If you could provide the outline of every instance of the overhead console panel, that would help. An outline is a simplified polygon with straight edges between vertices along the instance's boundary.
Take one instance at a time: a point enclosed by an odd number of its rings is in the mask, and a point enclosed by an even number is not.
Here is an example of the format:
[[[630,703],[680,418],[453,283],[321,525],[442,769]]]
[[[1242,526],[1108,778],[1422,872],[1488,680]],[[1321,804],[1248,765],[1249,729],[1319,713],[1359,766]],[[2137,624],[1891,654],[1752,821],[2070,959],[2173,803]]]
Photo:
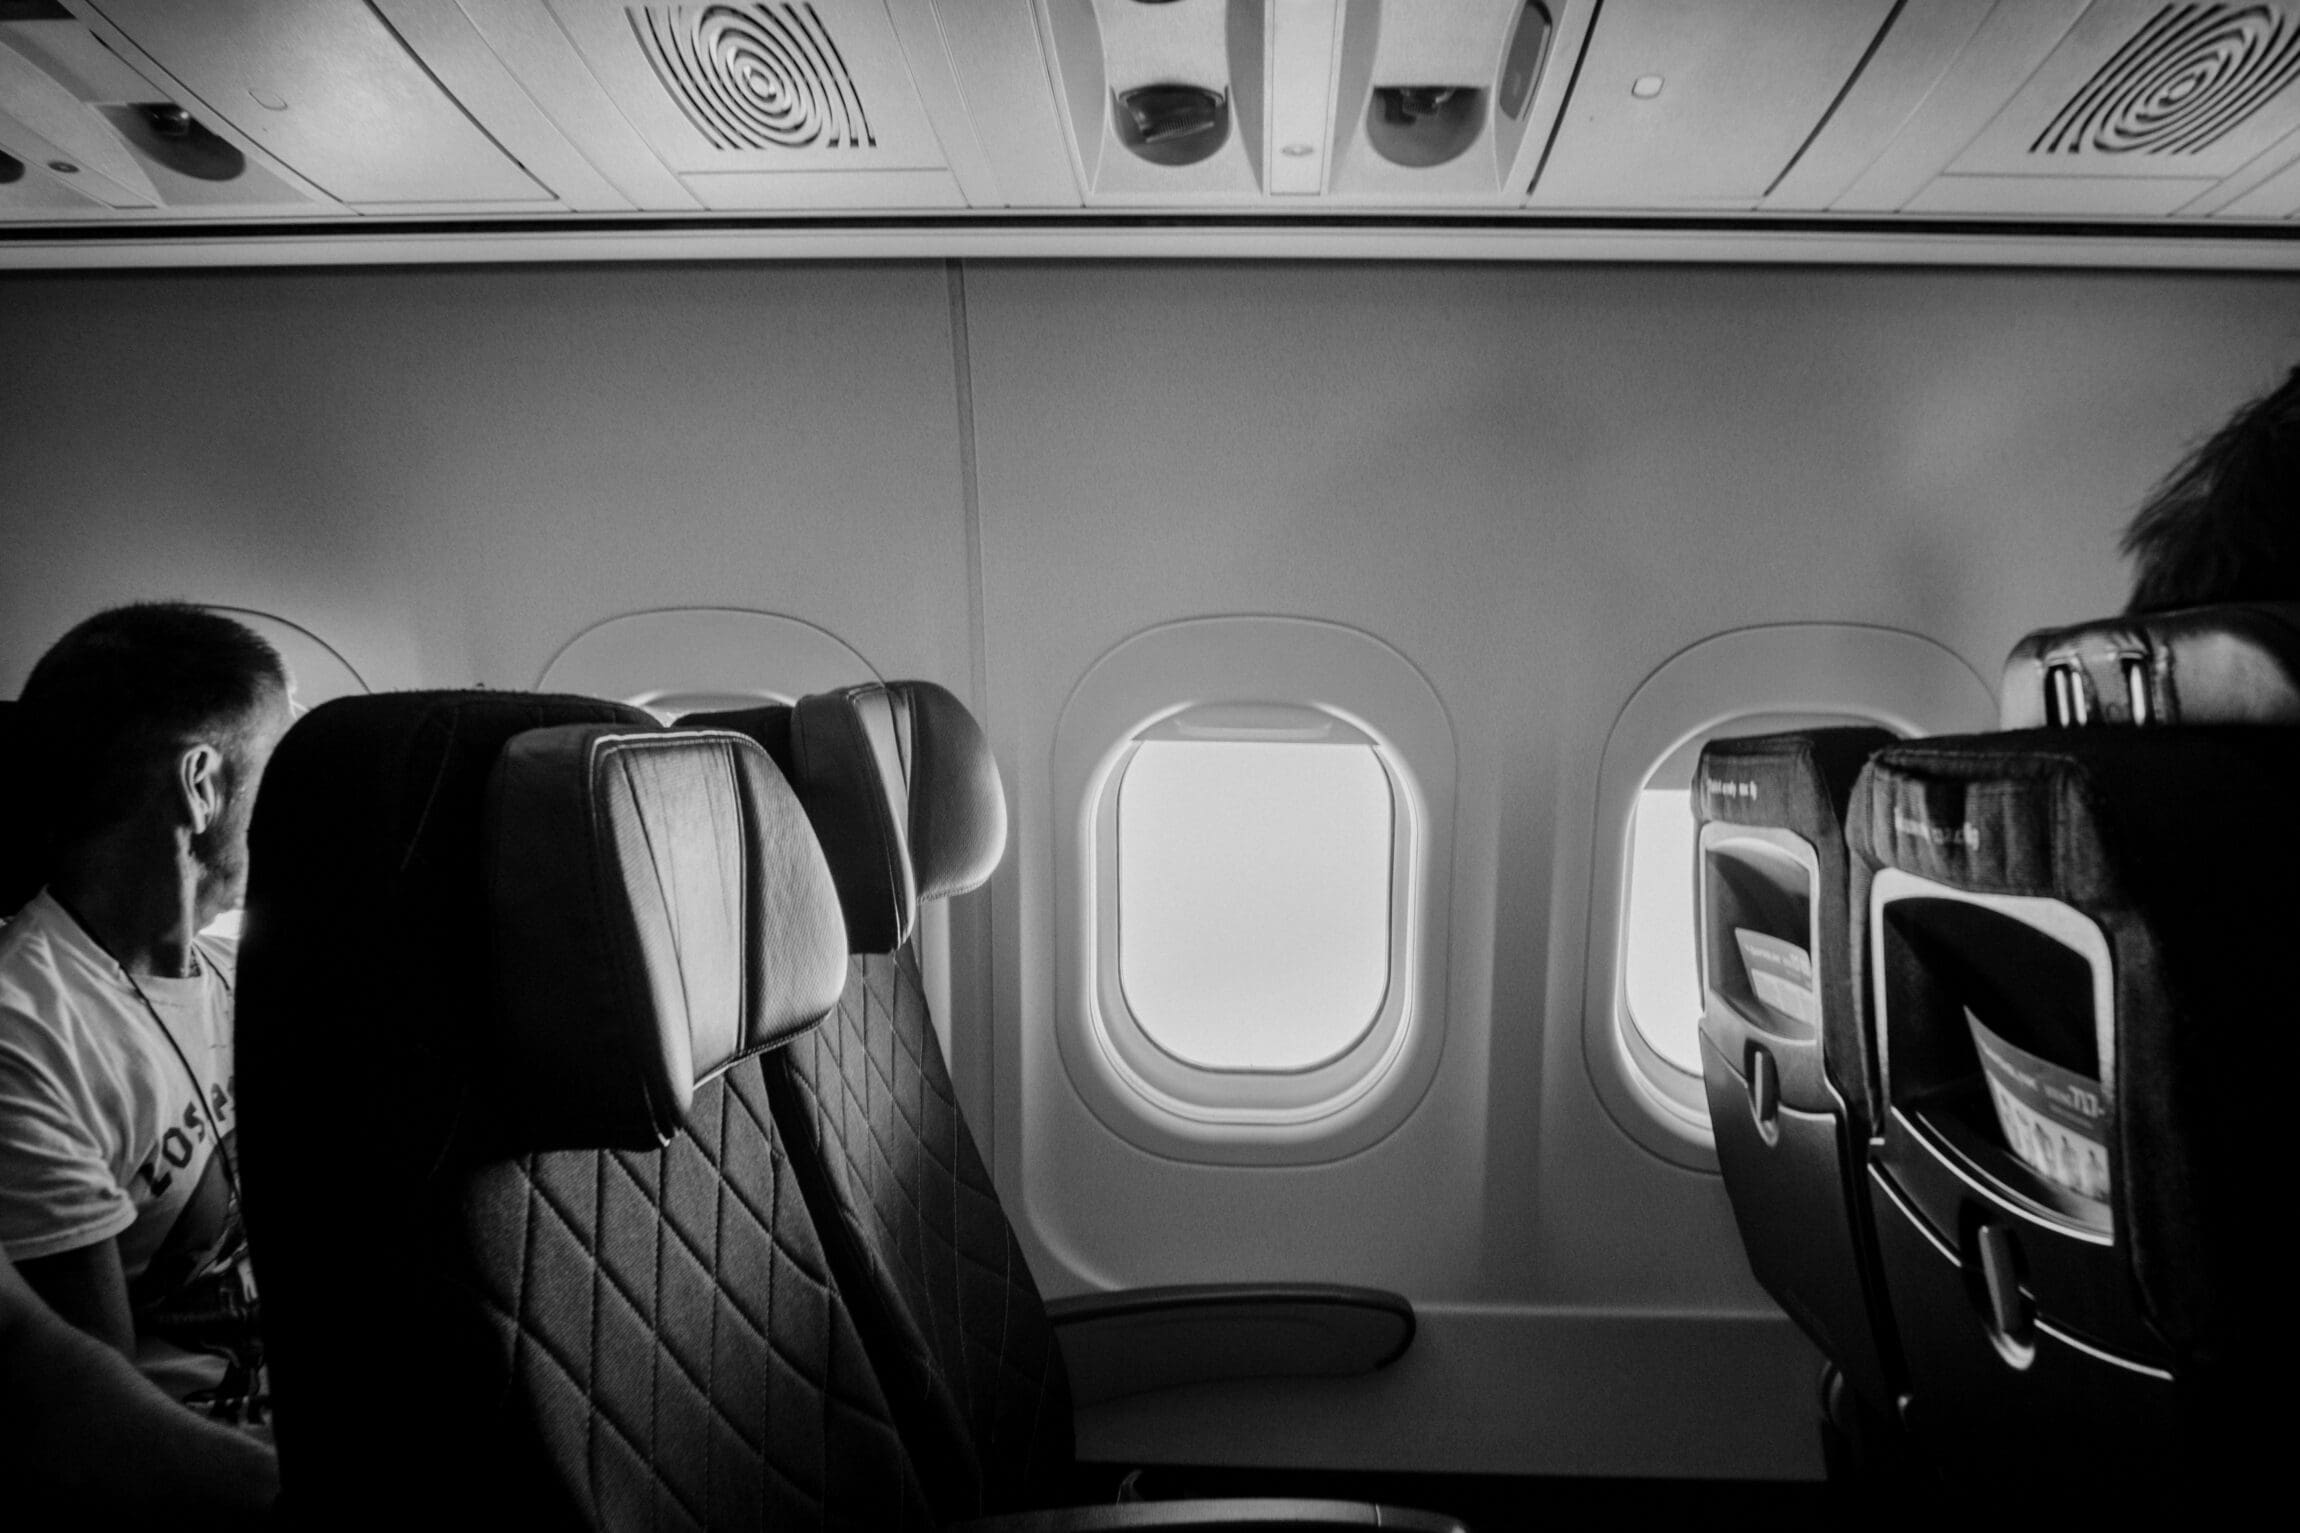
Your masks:
[[[1518,204],[1564,99],[1571,58],[1596,7],[1585,0],[1081,0],[1040,0],[1081,181],[1089,206],[1251,205],[1293,211],[1358,205],[1501,206]]]
[[[558,249],[585,259],[839,241],[896,254],[1064,254],[1082,236],[1148,254],[1219,240],[1228,252],[1504,256],[1540,248],[1572,258],[1932,259],[1903,245],[1921,236],[1945,259],[2300,267],[2300,0],[0,0],[0,263],[191,258],[234,261],[233,232],[291,260],[282,225],[304,225],[346,259],[530,258]],[[93,227],[199,221],[197,240]]]

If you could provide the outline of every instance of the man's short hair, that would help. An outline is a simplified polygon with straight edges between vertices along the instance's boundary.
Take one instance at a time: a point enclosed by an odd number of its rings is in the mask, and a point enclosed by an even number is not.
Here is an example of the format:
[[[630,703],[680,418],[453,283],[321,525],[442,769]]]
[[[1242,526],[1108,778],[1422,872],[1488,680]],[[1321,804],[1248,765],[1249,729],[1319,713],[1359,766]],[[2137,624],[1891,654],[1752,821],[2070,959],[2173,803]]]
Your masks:
[[[270,642],[239,622],[199,606],[180,602],[151,602],[112,608],[84,620],[59,639],[35,665],[20,697],[22,763],[40,796],[34,812],[47,829],[51,848],[68,847],[137,813],[154,779],[185,745],[203,740],[222,745],[235,770],[240,763],[240,745],[267,698],[287,694],[286,665]]]
[[[2300,601],[2300,367],[2295,367],[2278,388],[2250,402],[2180,463],[2150,495],[2125,529],[2120,548],[2134,563],[2134,587],[2127,611],[2137,613],[2218,602]]]

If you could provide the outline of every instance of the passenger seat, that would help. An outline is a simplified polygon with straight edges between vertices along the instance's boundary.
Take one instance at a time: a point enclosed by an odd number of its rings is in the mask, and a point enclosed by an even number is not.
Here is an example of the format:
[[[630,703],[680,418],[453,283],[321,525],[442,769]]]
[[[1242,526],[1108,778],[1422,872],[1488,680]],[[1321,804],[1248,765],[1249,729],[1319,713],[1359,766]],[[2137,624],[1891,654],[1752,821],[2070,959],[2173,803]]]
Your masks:
[[[299,721],[273,757],[252,826],[250,903],[237,1024],[248,1218],[263,1296],[287,1504],[313,1528],[925,1529],[931,1516],[778,1139],[754,1055],[808,1029],[838,1000],[845,947],[836,895],[803,815],[765,754],[737,735],[666,732],[640,711],[583,698],[422,692],[336,700]]]
[[[1857,784],[1847,837],[1864,884],[1884,1096],[1872,1174],[1880,1251],[1912,1378],[1912,1430],[1954,1476],[1990,1479],[1999,1510],[2159,1507],[2188,1514],[2243,1485],[2265,1490],[2281,1464],[2273,1400],[2291,1378],[2276,1209],[2287,1177],[2279,1019],[2292,1012],[2291,934],[2299,927],[2300,729],[2300,607],[2235,606],[2113,618],[2030,635],[2008,659],[2001,701],[2006,733],[1906,742],[1878,753]]]
[[[1877,1265],[1864,1166],[1875,1121],[1873,1062],[1857,961],[1862,928],[1851,923],[1845,819],[1854,782],[1869,756],[1898,738],[1883,728],[1842,727],[1713,740],[1704,747],[1695,778],[1704,1013],[1699,1030],[1704,1079],[1720,1169],[1755,1276],[1824,1353],[1855,1399],[1826,1399],[1824,1414],[1857,1460],[1876,1453],[1890,1432],[1904,1385],[1899,1353]]]
[[[769,1095],[830,1254],[934,1505],[948,1518],[1062,1507],[1077,1496],[1071,1394],[1062,1344],[958,1104],[930,1015],[911,937],[919,903],[965,892],[987,881],[1003,854],[1007,829],[1003,790],[989,744],[963,703],[931,682],[892,682],[806,697],[794,705],[688,717],[681,725],[736,729],[760,741],[783,767],[814,823],[841,892],[854,959],[836,1014],[819,1030],[765,1062]],[[1240,1502],[1167,1502],[1043,1512],[1046,1527],[1187,1525],[1380,1526],[1461,1533],[1450,1517],[1366,1503],[1251,1498]],[[1330,1285],[1267,1285],[1252,1289],[1150,1290],[1138,1297],[1175,1337],[1207,1313],[1231,1323],[1259,1303],[1373,1318],[1381,1336],[1363,1366],[1387,1362],[1411,1336],[1410,1308],[1397,1296]]]

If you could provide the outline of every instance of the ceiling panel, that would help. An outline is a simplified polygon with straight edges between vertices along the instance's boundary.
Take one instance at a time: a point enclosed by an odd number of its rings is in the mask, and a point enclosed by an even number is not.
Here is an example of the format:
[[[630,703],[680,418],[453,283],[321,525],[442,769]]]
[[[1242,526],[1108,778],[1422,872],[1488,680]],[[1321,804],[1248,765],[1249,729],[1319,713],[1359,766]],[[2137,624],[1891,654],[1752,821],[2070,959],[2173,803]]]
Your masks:
[[[1866,83],[1848,95],[1848,108],[1863,107],[1867,96],[1910,96],[1929,63],[1934,75],[1890,135],[1843,141],[1826,132],[1814,146],[1835,165],[1870,158],[1826,205],[1837,211],[2151,218],[2249,209],[2247,194],[2271,180],[2300,153],[2300,2],[2269,0],[2242,5],[2171,0],[1999,0],[1960,48],[1908,60],[1870,90]]]
[[[2300,126],[2300,19],[2300,7],[2289,4],[2203,4],[2157,0],[2096,0],[1982,131],[1946,168],[1954,175],[2026,175],[2067,173],[2090,178],[2186,178],[2219,181]]]
[[[94,7],[205,105],[307,179],[345,202],[359,205],[548,202],[552,196],[482,131],[371,9],[355,0],[94,0]]]
[[[2034,176],[1944,175],[1927,184],[1905,207],[1912,213],[2024,216],[2168,216],[2211,190],[2216,183],[2206,179],[2103,177],[2060,174]]]
[[[1761,204],[1768,210],[1817,211],[1832,207],[1865,172],[1953,68],[1968,42],[1989,16],[1997,0],[1936,0],[1899,6],[1870,55],[1826,119]]]
[[[1823,121],[1896,9],[1891,0],[1710,0],[1695,6],[1660,0],[1611,0],[1598,15],[1551,153],[1532,191],[1532,206],[1565,208],[1756,207]]]
[[[915,89],[885,6],[877,0],[768,0],[748,6],[625,2],[618,0],[549,0],[549,8],[622,112],[669,168],[679,173],[778,172],[944,169],[947,163]]]
[[[210,259],[289,259],[280,224],[391,226],[406,260],[450,259],[488,239],[620,252],[632,238],[742,241],[763,231],[904,241],[903,254],[953,254],[971,237],[1009,254],[1061,253],[1065,240],[1184,228],[1272,256],[1360,237],[1428,255],[1543,247],[1611,260],[1628,251],[1931,239],[1942,260],[1975,260],[2035,239],[2093,240],[2111,263],[2170,233],[2211,261],[2300,263],[2273,245],[2300,211],[2300,0],[185,0],[0,0],[0,244],[31,251],[42,228],[171,219],[207,225]],[[1001,210],[1083,215],[1002,221],[948,216]],[[113,243],[166,260],[167,241]]]
[[[37,217],[52,211],[149,217],[207,216],[270,217],[317,211],[327,205],[255,145],[154,68],[147,75],[93,32],[88,22],[53,7],[19,6],[0,22],[0,149],[27,170],[13,177],[0,165],[0,218]]]

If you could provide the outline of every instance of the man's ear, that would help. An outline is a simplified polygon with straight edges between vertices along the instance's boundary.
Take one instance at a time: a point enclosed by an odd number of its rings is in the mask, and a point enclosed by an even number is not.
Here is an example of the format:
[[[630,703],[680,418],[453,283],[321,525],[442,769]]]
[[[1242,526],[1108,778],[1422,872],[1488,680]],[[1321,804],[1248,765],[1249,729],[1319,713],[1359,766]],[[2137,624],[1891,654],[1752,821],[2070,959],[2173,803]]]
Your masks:
[[[175,784],[180,810],[194,835],[203,834],[221,815],[226,797],[225,766],[222,752],[213,744],[201,743],[188,748],[179,756]]]

